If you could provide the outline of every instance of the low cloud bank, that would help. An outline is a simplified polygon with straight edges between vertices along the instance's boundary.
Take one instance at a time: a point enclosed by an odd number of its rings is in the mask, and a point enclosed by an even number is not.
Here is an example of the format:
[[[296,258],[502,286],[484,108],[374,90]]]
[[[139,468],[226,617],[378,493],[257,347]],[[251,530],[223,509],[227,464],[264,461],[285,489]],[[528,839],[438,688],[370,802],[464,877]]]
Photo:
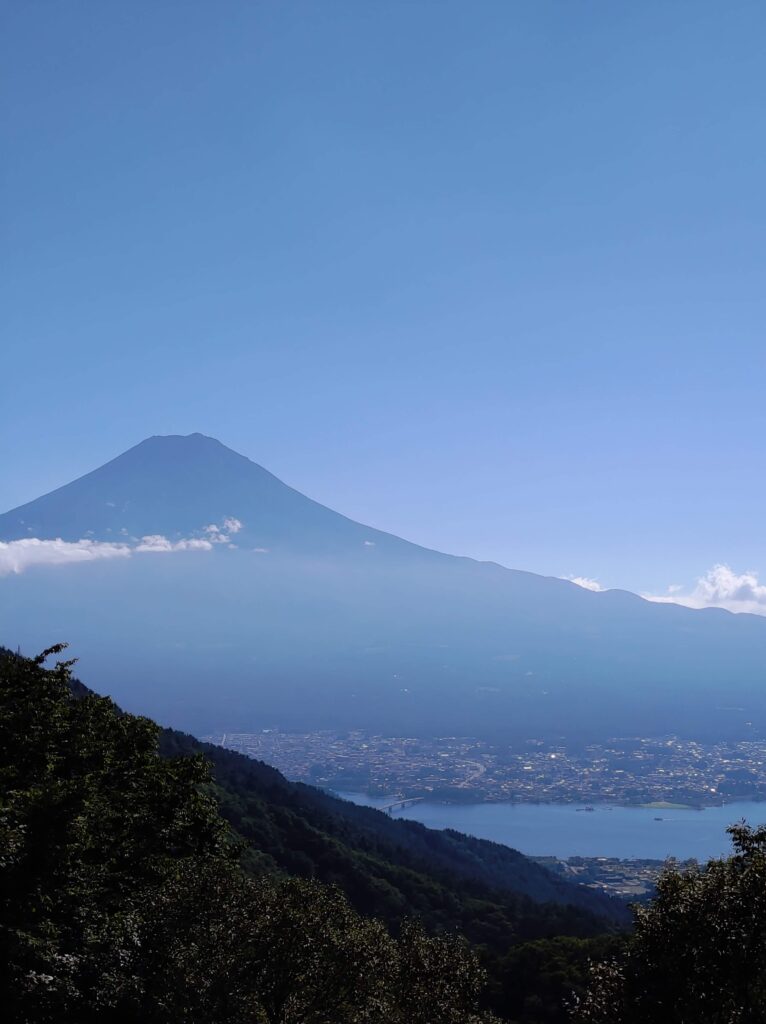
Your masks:
[[[114,558],[129,557],[132,549],[126,544],[103,543],[85,539],[74,542],[67,542],[60,539],[52,540],[44,540],[36,538],[27,538],[10,542],[0,542],[0,575],[19,573],[33,565],[60,565]]]
[[[148,535],[132,541],[105,542],[88,539],[83,539],[72,542],[59,539],[24,538],[16,541],[0,542],[0,576],[20,573],[33,566],[52,566],[119,558],[128,558],[136,554],[170,553],[195,550],[210,551],[214,544],[224,543],[232,547],[230,536],[242,530],[242,522],[233,518],[226,518],[221,526],[211,524],[202,531],[204,536],[172,540],[160,534]]]
[[[734,612],[758,614],[766,616],[766,585],[759,581],[758,573],[754,571],[737,573],[728,565],[722,563],[714,566],[698,579],[694,587],[687,592],[681,585],[670,586],[664,595],[642,594],[647,599],[654,602],[679,604],[691,608],[718,607]]]

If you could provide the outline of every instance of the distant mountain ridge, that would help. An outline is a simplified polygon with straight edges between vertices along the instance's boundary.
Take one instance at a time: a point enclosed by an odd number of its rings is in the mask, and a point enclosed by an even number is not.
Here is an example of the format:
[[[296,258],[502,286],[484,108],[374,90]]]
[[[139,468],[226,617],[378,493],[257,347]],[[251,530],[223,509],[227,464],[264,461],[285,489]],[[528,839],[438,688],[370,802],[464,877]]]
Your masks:
[[[58,639],[71,641],[86,676],[96,674],[124,707],[146,711],[189,732],[250,731],[269,725],[298,730],[359,728],[399,735],[481,735],[498,739],[565,736],[574,740],[674,732],[701,737],[766,735],[766,618],[651,603],[624,591],[590,592],[569,582],[432,551],[351,520],[300,494],[254,463],[212,439],[198,435],[150,438],[84,477],[0,516],[0,539],[57,538],[133,544],[146,535],[204,538],[230,520],[237,525],[208,551],[140,555],[108,561],[36,568],[0,579],[0,641],[32,653]]]

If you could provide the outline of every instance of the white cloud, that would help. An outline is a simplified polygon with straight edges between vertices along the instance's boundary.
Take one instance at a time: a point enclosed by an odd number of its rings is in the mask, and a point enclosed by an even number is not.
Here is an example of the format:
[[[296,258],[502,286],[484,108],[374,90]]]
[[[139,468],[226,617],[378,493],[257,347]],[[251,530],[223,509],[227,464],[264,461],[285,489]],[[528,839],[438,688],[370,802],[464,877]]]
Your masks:
[[[203,528],[203,532],[207,535],[207,539],[213,544],[230,544],[231,536],[242,530],[243,524],[240,520],[234,517],[225,517],[221,526],[215,523],[207,525]]]
[[[0,542],[0,576],[20,573],[33,566],[54,566],[118,558],[128,558],[136,554],[177,552],[195,550],[212,550],[211,540],[199,538],[183,538],[174,542],[161,535],[149,535],[143,537],[136,543],[131,544],[124,541],[103,542],[85,538],[73,542],[55,539],[26,538],[9,542]]]
[[[673,603],[692,608],[718,607],[734,612],[747,612],[766,616],[766,585],[759,582],[758,573],[752,570],[738,574],[725,564],[717,564],[697,580],[695,586],[687,593],[682,586],[675,584],[669,587],[666,593],[660,595],[642,594],[647,600],[663,603]]]
[[[169,552],[191,550],[212,550],[212,544],[209,540],[194,538],[181,540],[173,542],[163,535],[148,535],[141,538],[140,542],[135,548],[135,552]]]
[[[565,579],[587,590],[595,592],[602,592],[606,589],[596,579],[579,576],[569,576]]]
[[[107,543],[84,539],[74,542],[68,542],[61,539],[43,540],[36,538],[27,538],[9,542],[0,542],[0,575],[17,574],[34,565],[60,565],[114,558],[130,557],[131,550],[128,545],[120,543]]]
[[[368,540],[364,540],[364,543],[363,541],[364,546],[371,547],[376,546],[376,542]]]

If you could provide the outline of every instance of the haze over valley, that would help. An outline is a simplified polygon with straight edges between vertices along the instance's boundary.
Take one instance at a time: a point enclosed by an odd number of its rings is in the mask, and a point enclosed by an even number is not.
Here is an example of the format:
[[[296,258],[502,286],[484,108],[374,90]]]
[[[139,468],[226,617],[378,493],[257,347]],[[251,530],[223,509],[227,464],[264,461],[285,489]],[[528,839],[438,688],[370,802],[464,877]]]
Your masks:
[[[90,474],[0,516],[0,538],[6,574],[0,580],[0,611],[6,636],[30,654],[58,639],[71,642],[84,677],[97,676],[119,703],[200,735],[225,731],[359,729],[400,736],[462,735],[494,740],[532,739],[602,742],[613,736],[675,734],[695,741],[760,738],[766,728],[766,618],[648,601],[624,591],[592,591],[571,582],[437,552],[352,521],[295,491],[260,466],[208,436],[151,437]]]

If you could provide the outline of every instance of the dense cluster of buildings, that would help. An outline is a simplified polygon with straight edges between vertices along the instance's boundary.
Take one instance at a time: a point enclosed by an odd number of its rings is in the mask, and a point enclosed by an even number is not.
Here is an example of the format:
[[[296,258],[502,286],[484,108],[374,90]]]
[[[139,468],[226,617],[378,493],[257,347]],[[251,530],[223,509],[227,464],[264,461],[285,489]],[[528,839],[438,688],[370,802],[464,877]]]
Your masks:
[[[644,804],[669,802],[700,807],[738,798],[766,798],[766,742],[758,740],[724,743],[702,743],[675,737],[614,739],[575,750],[538,740],[504,746],[469,737],[416,738],[375,736],[360,732],[283,733],[275,729],[254,733],[221,733],[208,739],[272,764],[290,778],[345,792],[363,792],[370,795],[401,794],[455,802],[497,801]]]
[[[549,856],[532,858],[537,862],[567,879],[631,902],[643,902],[654,894],[658,877],[668,862],[654,859],[625,859],[610,857],[582,857],[576,856],[564,859]],[[687,869],[694,861],[683,861],[675,864],[681,870]]]

